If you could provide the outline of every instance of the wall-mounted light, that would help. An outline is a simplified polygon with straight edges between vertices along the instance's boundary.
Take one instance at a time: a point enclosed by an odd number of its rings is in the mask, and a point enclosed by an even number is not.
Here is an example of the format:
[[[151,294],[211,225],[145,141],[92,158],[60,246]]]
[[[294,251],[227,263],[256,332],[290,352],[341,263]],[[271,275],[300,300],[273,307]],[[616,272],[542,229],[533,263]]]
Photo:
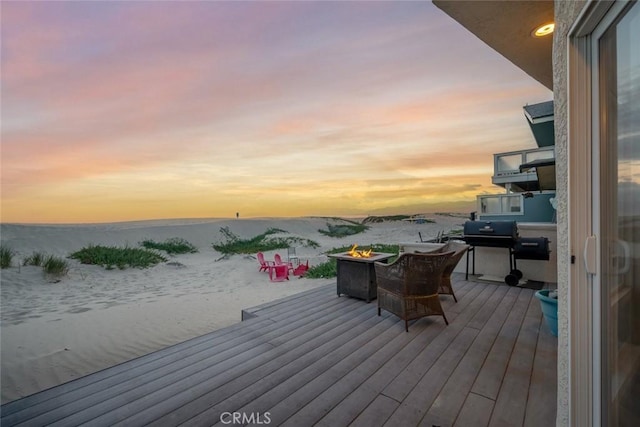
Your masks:
[[[547,23],[540,26],[534,29],[531,34],[535,37],[543,37],[553,33],[555,25],[555,23],[551,22],[552,23]]]

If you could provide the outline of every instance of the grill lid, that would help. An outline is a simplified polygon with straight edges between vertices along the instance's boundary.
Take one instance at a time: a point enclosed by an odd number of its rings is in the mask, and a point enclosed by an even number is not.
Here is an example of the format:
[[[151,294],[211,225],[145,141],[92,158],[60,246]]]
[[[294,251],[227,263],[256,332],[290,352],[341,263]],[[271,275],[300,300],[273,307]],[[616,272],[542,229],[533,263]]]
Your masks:
[[[467,244],[475,246],[506,247],[512,247],[518,236],[516,221],[466,221],[464,225],[463,238]]]

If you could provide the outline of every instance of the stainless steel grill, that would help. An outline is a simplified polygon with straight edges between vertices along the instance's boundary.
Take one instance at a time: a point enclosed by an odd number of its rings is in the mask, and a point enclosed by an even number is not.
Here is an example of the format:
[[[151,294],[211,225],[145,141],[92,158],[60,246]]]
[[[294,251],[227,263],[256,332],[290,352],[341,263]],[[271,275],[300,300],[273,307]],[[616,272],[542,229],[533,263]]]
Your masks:
[[[513,248],[518,237],[517,225],[515,221],[466,221],[464,225],[463,237],[466,243],[473,246],[496,247]]]
[[[517,225],[515,221],[467,221],[464,225],[463,238],[471,247],[467,255],[466,276],[468,280],[469,260],[469,253],[473,254],[473,274],[475,274],[475,247],[492,247],[508,249],[509,259],[509,273],[505,278],[505,282],[511,286],[517,285],[523,276],[521,271],[517,269],[516,259],[539,260],[549,260],[549,240],[543,237],[535,238],[524,238],[518,236]]]

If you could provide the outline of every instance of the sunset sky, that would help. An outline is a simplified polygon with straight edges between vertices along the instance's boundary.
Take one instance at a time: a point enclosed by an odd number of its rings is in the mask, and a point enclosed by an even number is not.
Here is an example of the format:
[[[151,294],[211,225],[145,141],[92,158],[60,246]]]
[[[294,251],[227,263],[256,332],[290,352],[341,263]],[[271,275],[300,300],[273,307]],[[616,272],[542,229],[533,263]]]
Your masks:
[[[477,193],[500,193],[491,183],[493,153],[536,147],[521,109],[524,105],[552,99],[552,93],[472,35],[429,2],[20,2],[2,1],[1,131],[1,222],[79,223],[168,218],[240,217],[415,213],[472,207]]]

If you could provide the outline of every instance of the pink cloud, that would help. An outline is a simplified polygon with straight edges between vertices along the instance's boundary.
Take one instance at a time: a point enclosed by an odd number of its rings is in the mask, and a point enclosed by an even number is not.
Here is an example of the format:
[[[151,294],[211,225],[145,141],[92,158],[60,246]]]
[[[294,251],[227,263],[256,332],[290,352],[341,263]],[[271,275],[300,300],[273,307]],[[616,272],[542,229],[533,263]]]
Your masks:
[[[366,196],[355,184],[363,180],[376,187],[367,194],[378,202],[411,198],[425,189],[441,195],[432,182],[409,175],[431,165],[454,164],[469,171],[481,163],[491,167],[491,147],[509,144],[528,132],[520,111],[523,101],[544,94],[512,68],[494,65],[496,53],[488,54],[477,40],[443,51],[438,43],[427,42],[439,34],[457,27],[448,21],[430,21],[434,8],[428,3],[385,3],[143,2],[9,3],[3,6],[3,109],[2,162],[3,198],[22,194],[25,187],[44,192],[52,185],[70,185],[126,174],[133,178],[152,170],[174,169],[177,179],[192,182],[191,166],[199,162],[208,167],[200,180],[214,192],[220,187],[240,197],[261,190],[277,192],[313,189],[324,197]],[[448,177],[447,193],[470,195],[469,180],[481,178],[465,172]],[[217,170],[243,171],[232,178]],[[449,148],[465,149],[463,159]],[[301,184],[291,187],[289,177]]]

